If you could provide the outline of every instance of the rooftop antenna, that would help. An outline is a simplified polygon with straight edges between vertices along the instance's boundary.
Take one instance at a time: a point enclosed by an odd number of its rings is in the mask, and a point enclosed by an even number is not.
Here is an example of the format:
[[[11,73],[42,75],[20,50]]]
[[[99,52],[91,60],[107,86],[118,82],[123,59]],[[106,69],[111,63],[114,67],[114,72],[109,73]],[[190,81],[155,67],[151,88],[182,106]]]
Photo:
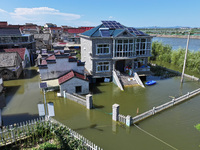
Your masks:
[[[190,32],[189,30],[188,35],[187,42],[185,55],[184,62],[183,69],[181,77],[181,83],[183,83],[183,81],[185,69],[187,56],[188,48],[190,36]]]

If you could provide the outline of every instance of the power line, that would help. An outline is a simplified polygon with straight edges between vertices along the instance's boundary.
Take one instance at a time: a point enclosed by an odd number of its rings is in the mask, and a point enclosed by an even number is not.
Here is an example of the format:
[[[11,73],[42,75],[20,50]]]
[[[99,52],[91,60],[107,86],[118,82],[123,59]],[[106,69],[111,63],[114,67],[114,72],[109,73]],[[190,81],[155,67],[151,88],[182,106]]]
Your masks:
[[[175,150],[179,150],[178,149],[169,144],[164,141],[160,139],[148,132],[144,130],[135,124],[133,125],[136,126],[138,129],[147,134],[161,142]]]

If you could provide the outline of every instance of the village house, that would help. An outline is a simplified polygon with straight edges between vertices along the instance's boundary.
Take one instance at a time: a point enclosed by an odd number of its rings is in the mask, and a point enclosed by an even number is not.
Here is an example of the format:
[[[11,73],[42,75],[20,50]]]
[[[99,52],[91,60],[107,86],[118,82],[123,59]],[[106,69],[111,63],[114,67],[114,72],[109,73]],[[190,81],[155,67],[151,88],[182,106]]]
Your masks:
[[[70,56],[70,54],[68,53],[64,53],[64,50],[60,51],[56,50],[53,54],[51,53],[52,54],[45,53],[41,55],[41,62],[39,66],[39,70],[41,79],[41,82],[46,82],[48,87],[48,88],[59,89],[60,89],[61,95],[62,97],[63,95],[63,91],[66,91],[70,93],[72,92],[76,92],[80,94],[84,94],[89,93],[89,83],[86,78],[84,74],[84,63],[78,61],[76,57]]]
[[[145,73],[145,71],[149,71],[149,68],[147,66],[148,57],[152,56],[151,55],[151,43],[152,37],[132,27],[127,27],[115,21],[102,21],[102,24],[92,29],[80,34],[81,40],[81,61],[85,63],[85,67],[88,73],[88,74],[92,76],[94,83],[96,78],[112,78],[113,74],[113,71],[117,70],[121,72],[127,72],[130,70],[137,72]]]
[[[86,94],[90,93],[89,92],[89,82],[84,75],[79,73],[72,70],[67,73],[61,76],[58,80],[60,88],[60,92],[63,97],[63,91],[65,91],[69,93]]]
[[[0,55],[0,75],[3,79],[4,80],[16,79],[19,78],[19,77],[23,70],[22,64],[22,60],[19,54],[20,53],[14,52],[8,52],[10,53],[1,52]]]
[[[10,49],[4,49],[4,52],[8,52],[6,53],[11,52],[17,52],[20,56],[22,60],[22,65],[23,69],[29,65],[30,65],[30,55],[27,49],[25,48],[14,48]]]
[[[68,42],[72,42],[76,44],[80,44],[80,39],[79,34],[91,29],[95,27],[81,27],[75,28],[69,27],[65,28],[67,27],[63,28],[63,35],[62,33],[61,39]]]

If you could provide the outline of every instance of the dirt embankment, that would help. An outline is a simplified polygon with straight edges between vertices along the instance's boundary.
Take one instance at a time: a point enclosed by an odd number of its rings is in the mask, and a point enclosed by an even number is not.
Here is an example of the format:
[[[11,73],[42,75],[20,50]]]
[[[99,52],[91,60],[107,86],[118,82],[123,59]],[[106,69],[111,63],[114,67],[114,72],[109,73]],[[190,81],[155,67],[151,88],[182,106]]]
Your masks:
[[[150,34],[150,36],[162,37],[173,38],[186,38],[189,36],[185,35],[166,35],[154,34]],[[191,35],[190,38],[193,39],[200,39],[200,36],[195,36]]]

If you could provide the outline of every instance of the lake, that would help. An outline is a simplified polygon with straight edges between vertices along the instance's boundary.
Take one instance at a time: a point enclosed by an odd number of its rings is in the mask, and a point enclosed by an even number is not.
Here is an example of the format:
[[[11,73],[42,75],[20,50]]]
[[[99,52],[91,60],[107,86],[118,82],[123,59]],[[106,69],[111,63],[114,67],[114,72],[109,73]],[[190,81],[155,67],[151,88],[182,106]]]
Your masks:
[[[171,45],[173,50],[179,49],[180,48],[184,48],[184,49],[186,48],[187,40],[188,39],[180,38],[173,38],[159,37],[155,37],[154,36],[153,41],[158,41],[164,43],[162,44],[167,44]],[[200,49],[200,39],[191,39],[190,38],[189,43],[188,49],[191,51],[199,51]]]
[[[154,107],[169,101],[171,100],[171,96],[177,97],[200,87],[200,83],[189,80],[186,79],[182,85],[180,83],[180,77],[174,77],[163,80],[158,80],[156,85],[143,88],[139,86],[128,87],[122,92],[114,83],[96,83],[92,88],[93,99],[96,109],[88,110],[83,106],[72,101],[64,98],[57,97],[55,92],[49,92],[46,94],[47,102],[53,102],[55,107],[55,116],[54,118],[81,134],[105,150],[128,150],[132,149],[139,150],[169,150],[173,149],[188,150],[199,150],[200,140],[200,132],[193,127],[200,122],[199,118],[200,114],[200,95],[194,97],[189,100],[164,111],[139,123],[138,126],[148,132],[160,139],[160,140],[156,139],[140,130],[134,126],[128,127],[117,124],[112,121],[112,117],[110,114],[112,111],[112,106],[115,102],[120,105],[120,114],[135,116],[138,108],[140,114]],[[10,124],[38,117],[37,104],[43,102],[43,94],[39,88],[40,79],[35,67],[27,68],[27,75],[25,79],[5,81],[4,84],[7,89],[6,98],[7,106],[2,110],[4,124]],[[164,141],[165,143],[159,141]]]

